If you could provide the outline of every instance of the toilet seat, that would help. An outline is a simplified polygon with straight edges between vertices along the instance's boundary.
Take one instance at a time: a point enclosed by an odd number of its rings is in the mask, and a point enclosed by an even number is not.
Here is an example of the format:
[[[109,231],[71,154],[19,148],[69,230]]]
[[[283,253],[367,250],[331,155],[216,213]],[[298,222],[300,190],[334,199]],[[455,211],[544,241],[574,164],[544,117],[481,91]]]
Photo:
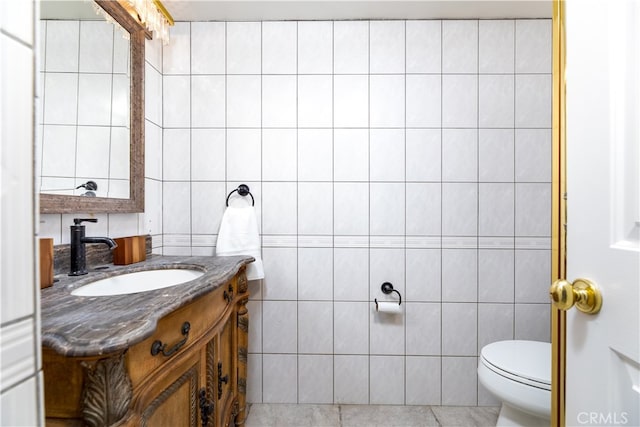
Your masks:
[[[548,426],[551,409],[551,347],[550,343],[530,341],[516,341],[503,341],[491,343],[482,348],[479,360],[478,371],[478,377],[481,384],[491,393],[503,403],[498,420],[498,426]]]
[[[551,344],[545,342],[512,340],[496,342],[487,345],[481,351],[481,362],[489,369],[499,375],[526,385],[550,391],[551,387]]]

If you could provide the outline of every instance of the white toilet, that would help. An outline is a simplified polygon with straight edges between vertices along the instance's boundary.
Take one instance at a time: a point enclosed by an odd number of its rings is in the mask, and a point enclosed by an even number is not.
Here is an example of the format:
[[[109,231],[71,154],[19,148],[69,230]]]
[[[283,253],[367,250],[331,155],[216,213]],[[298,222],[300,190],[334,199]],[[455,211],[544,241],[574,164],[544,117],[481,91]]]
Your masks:
[[[548,427],[550,423],[551,395],[551,344],[546,342],[510,340],[491,343],[482,348],[478,369],[478,377],[481,384],[498,399],[503,402],[496,426],[525,426],[529,427],[540,426]]]

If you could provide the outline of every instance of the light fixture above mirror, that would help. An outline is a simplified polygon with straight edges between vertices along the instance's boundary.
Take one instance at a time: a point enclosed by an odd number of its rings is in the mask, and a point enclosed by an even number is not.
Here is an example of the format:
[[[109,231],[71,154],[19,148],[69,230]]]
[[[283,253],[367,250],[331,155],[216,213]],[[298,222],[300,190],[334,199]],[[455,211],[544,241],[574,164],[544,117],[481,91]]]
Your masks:
[[[154,37],[160,39],[166,46],[169,42],[169,27],[174,25],[174,19],[164,6],[160,0],[118,0],[122,7],[126,9],[132,17],[136,18],[148,31],[153,33]],[[99,9],[104,13],[105,17],[108,21],[112,20],[111,14],[106,13],[104,9]]]

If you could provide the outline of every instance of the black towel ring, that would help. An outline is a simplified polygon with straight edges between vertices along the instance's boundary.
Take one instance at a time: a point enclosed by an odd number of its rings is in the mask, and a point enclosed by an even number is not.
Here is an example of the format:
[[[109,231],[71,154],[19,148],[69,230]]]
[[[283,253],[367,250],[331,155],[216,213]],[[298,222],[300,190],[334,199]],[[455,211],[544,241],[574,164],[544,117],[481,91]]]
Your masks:
[[[240,184],[237,189],[235,189],[229,193],[226,199],[226,205],[228,208],[229,204],[229,199],[234,192],[236,192],[241,196],[245,196],[250,195],[252,200],[252,206],[255,206],[255,200],[248,186],[244,184]]]

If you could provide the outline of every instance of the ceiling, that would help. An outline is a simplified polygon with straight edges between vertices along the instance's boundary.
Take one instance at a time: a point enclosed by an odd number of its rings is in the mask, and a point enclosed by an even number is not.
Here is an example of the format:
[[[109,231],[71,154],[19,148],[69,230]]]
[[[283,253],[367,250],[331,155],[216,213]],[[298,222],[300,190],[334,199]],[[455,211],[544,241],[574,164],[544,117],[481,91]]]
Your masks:
[[[486,1],[482,0],[361,0],[285,0],[278,1],[269,0],[161,0],[176,21],[249,21],[272,20],[324,20],[357,19],[457,19],[548,18],[552,17],[552,0],[535,0],[529,1],[507,0]],[[44,16],[52,2],[58,8],[62,5],[71,10],[76,6],[83,6],[90,11],[95,20],[95,14],[88,5],[87,0],[41,0],[41,10]]]
[[[211,21],[296,20],[361,19],[411,19],[514,18],[550,18],[552,14],[552,0],[516,1],[502,0],[494,1],[472,0],[443,0],[439,1],[423,0],[371,0],[367,1],[337,0],[286,0],[282,1],[262,0],[162,0],[176,21]]]

